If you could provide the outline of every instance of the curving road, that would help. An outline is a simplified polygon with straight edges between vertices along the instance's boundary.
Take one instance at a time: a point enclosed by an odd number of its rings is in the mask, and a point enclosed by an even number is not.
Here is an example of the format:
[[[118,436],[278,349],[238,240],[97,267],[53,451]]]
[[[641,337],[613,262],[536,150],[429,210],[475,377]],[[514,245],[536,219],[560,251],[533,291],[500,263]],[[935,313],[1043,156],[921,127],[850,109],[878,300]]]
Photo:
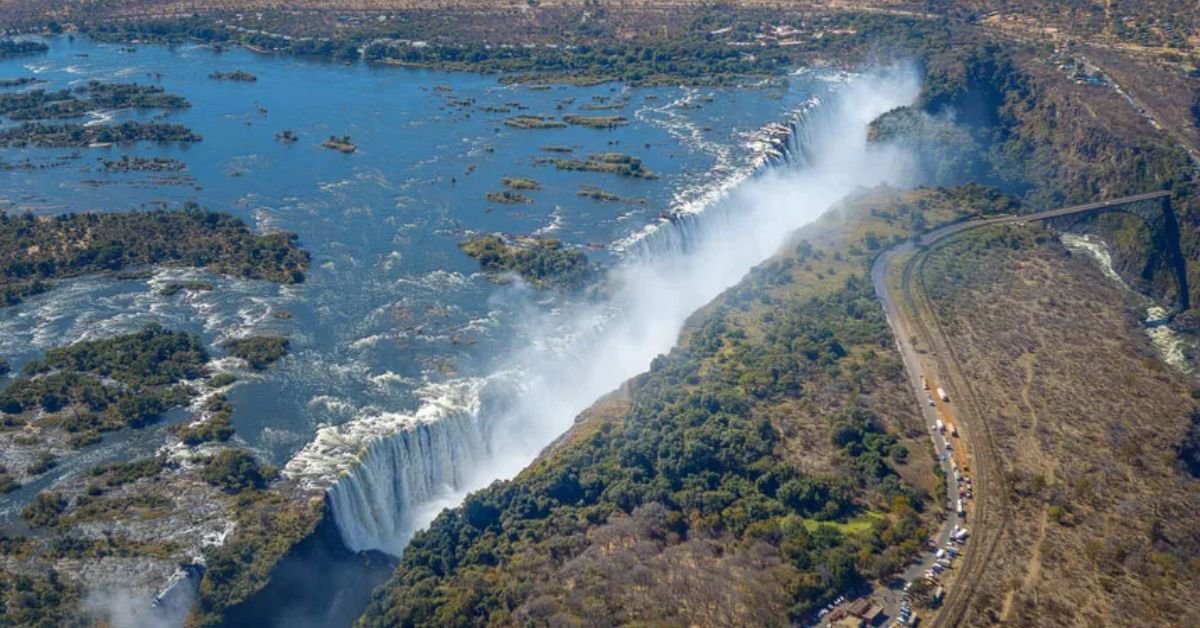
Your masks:
[[[952,392],[964,440],[970,443],[973,451],[972,474],[976,496],[971,511],[971,540],[956,568],[955,584],[948,591],[940,611],[932,618],[931,626],[952,626],[961,623],[978,579],[986,570],[1004,526],[1003,502],[995,488],[1005,480],[999,473],[987,422],[983,419],[969,382],[957,370],[952,349],[935,317],[930,316],[929,304],[920,290],[912,290],[911,281],[928,248],[947,237],[972,229],[999,224],[1045,220],[1069,215],[1108,210],[1120,206],[1170,196],[1170,191],[1156,191],[1098,202],[1055,209],[1025,215],[984,218],[947,225],[923,234],[917,241],[907,241],[880,254],[871,268],[871,279],[895,338],[913,389],[939,454],[945,452],[945,437],[934,429],[938,416],[937,408],[929,406],[921,378],[926,371],[912,341],[919,338],[931,348],[930,355],[944,384]],[[938,547],[944,547],[954,526],[962,524],[953,507],[958,494],[958,486],[948,459],[940,461],[947,476],[947,517],[935,538]],[[902,575],[907,582],[920,578],[934,561],[933,553],[927,553]],[[901,273],[900,294],[895,294],[887,279],[900,256],[907,258]],[[885,614],[895,618],[899,600],[885,594]],[[905,308],[899,306],[897,296],[904,301]]]

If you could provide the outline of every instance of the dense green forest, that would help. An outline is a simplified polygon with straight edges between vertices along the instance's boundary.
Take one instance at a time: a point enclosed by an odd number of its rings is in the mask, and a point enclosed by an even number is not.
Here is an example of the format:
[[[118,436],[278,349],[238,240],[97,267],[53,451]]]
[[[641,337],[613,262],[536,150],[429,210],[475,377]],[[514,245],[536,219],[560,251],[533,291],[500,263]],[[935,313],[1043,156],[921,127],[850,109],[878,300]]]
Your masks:
[[[183,97],[165,92],[162,87],[132,83],[102,83],[94,80],[83,86],[49,92],[39,89],[22,92],[0,94],[0,116],[5,116],[13,120],[40,120],[77,117],[99,109],[121,109],[130,108],[153,109],[181,109],[189,107],[190,103]]]
[[[49,50],[48,45],[42,42],[25,40],[21,41],[10,39],[2,39],[0,42],[0,59],[3,59],[15,56],[44,53]]]
[[[396,575],[377,595],[361,626],[533,624],[770,625],[803,622],[822,604],[853,586],[897,571],[918,551],[927,535],[928,490],[901,479],[900,468],[922,464],[915,476],[933,476],[915,405],[904,386],[903,371],[867,275],[869,262],[884,243],[909,236],[911,226],[956,219],[978,194],[922,191],[905,203],[870,197],[829,217],[694,317],[677,348],[653,361],[651,368],[583,414],[569,433],[514,480],[496,482],[438,518],[407,547]]]
[[[286,283],[302,282],[309,263],[308,254],[296,244],[294,235],[283,233],[256,235],[240,220],[227,214],[206,211],[191,206],[179,211],[67,214],[51,217],[0,215],[0,306],[16,304],[25,296],[42,292],[49,288],[52,281],[91,273],[120,270],[127,267],[160,264],[201,267],[220,274]]]
[[[232,81],[237,82],[257,82],[257,76],[251,73],[241,70],[235,70],[228,72],[215,71],[209,74],[209,78],[216,80]]]
[[[363,60],[428,67],[498,73],[505,82],[558,82],[591,83],[615,80],[641,85],[653,84],[734,85],[748,78],[777,77],[788,68],[818,60],[846,65],[878,57],[882,51],[898,59],[926,48],[932,39],[944,39],[949,28],[947,21],[849,12],[814,16],[804,12],[780,12],[713,5],[684,18],[678,29],[642,29],[631,39],[626,31],[603,19],[608,10],[588,7],[565,28],[535,36],[546,44],[523,45],[521,28],[506,20],[503,33],[490,24],[486,38],[471,31],[496,16],[447,13],[446,19],[432,19],[426,11],[397,12],[405,17],[380,28],[365,20],[355,25],[341,23],[335,31],[309,32],[297,14],[269,14],[266,19],[278,22],[279,34],[247,29],[235,30],[208,17],[197,16],[173,20],[109,21],[79,24],[82,30],[98,40],[173,43],[188,41],[245,45],[261,50],[345,61]],[[765,23],[796,29],[788,45],[778,45],[775,37],[761,39]],[[283,35],[291,27],[299,28],[305,36]],[[414,46],[404,42],[422,40],[426,45]]]
[[[644,165],[641,159],[620,153],[609,152],[589,155],[586,159],[556,159],[550,160],[557,169],[565,170],[589,171],[615,174],[626,177],[645,179],[657,179],[658,175]]]
[[[26,363],[19,376],[0,392],[0,420],[8,429],[28,422],[30,412],[39,409],[58,418],[42,418],[42,424],[48,421],[68,431],[72,444],[81,445],[97,441],[101,432],[130,427],[140,427],[156,419],[168,409],[185,404],[195,393],[181,382],[207,377],[207,353],[199,339],[191,334],[169,331],[157,325],[150,325],[138,332],[106,339],[82,342],[49,350],[43,358]]]
[[[672,83],[684,79],[691,83],[729,84],[747,76],[774,74],[790,61],[788,55],[778,50],[749,55],[722,42],[688,40],[657,44],[613,44],[598,46],[583,45],[572,48],[523,47],[519,46],[500,47],[484,44],[469,44],[418,47],[375,42],[364,50],[364,58],[369,61],[385,61],[410,65],[466,69],[488,72],[504,72],[506,81],[525,81],[554,79],[585,83],[619,79],[634,84]]]
[[[262,370],[282,358],[288,352],[289,342],[286,338],[278,336],[252,336],[252,337],[230,340],[223,343],[222,347],[232,355],[246,361],[254,370]]]
[[[462,242],[459,247],[468,255],[479,262],[481,269],[501,281],[506,273],[514,273],[536,288],[581,289],[595,282],[600,276],[600,271],[590,263],[583,252],[563,246],[561,242],[551,239],[533,239],[516,243],[510,243],[496,235],[484,235]]]
[[[29,147],[50,148],[79,148],[100,144],[138,142],[142,141],[191,143],[201,141],[202,137],[183,125],[127,121],[112,125],[54,124],[31,123],[0,129],[0,147],[21,148]]]

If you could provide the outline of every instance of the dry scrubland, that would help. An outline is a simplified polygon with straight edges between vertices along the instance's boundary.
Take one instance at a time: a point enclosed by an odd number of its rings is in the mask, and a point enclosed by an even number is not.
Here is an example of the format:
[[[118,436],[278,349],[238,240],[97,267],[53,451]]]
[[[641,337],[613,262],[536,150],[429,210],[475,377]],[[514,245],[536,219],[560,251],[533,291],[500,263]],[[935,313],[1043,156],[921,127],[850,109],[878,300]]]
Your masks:
[[[919,274],[964,380],[969,381],[984,425],[971,425],[972,432],[989,432],[1001,478],[991,492],[1001,505],[999,542],[963,620],[966,626],[1000,622],[1021,626],[1200,625],[1200,601],[1193,595],[1200,585],[1200,490],[1176,458],[1196,405],[1187,378],[1163,364],[1136,323],[1134,297],[1104,277],[1089,257],[1070,254],[1042,227],[992,227],[952,241],[931,253]]]
[[[378,590],[360,625],[638,625],[769,626],[804,621],[815,608],[862,581],[888,575],[907,564],[937,522],[929,441],[865,271],[874,252],[895,238],[905,238],[917,214],[931,225],[953,219],[956,197],[929,190],[913,194],[926,202],[896,203],[888,190],[879,190],[845,205],[799,233],[790,246],[691,318],[675,351],[582,414],[573,428],[519,476],[470,496],[462,506],[445,512],[411,542],[392,581]],[[775,486],[775,478],[795,475],[802,484],[836,478],[852,483],[853,507],[836,516],[820,487],[797,502],[792,479]],[[904,450],[880,460],[856,442],[864,433],[846,423],[849,416],[872,417],[864,443],[893,442]],[[906,503],[925,510],[917,518]],[[751,424],[756,437],[741,433]]]

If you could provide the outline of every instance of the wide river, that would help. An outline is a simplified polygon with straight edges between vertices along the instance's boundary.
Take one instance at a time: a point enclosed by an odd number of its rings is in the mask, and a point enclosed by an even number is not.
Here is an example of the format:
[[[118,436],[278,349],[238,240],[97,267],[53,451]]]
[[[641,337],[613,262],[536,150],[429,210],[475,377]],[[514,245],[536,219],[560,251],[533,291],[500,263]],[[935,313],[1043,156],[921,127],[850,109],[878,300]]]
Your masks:
[[[589,87],[503,86],[495,76],[328,63],[192,45],[130,47],[62,37],[51,41],[49,54],[0,61],[0,79],[31,75],[46,82],[22,89],[59,89],[91,81],[156,83],[192,102],[186,111],[94,111],[84,122],[156,118],[188,126],[204,138],[197,145],[143,144],[78,150],[0,149],[0,209],[40,214],[175,207],[188,200],[239,216],[258,230],[291,230],[314,258],[307,282],[295,287],[208,277],[218,290],[161,297],[156,291],[165,281],[205,275],[195,270],[163,270],[147,282],[84,277],[0,313],[0,353],[16,368],[53,346],[131,331],[151,321],[197,333],[214,349],[224,339],[260,333],[284,334],[292,338],[293,355],[264,374],[245,375],[231,395],[238,438],[281,466],[310,441],[319,427],[382,411],[413,412],[420,402],[414,392],[425,386],[489,374],[513,348],[555,342],[554,333],[525,324],[533,313],[573,307],[561,298],[488,282],[456,245],[472,231],[547,235],[586,249],[595,261],[612,265],[669,211],[695,211],[756,168],[762,157],[753,140],[766,123],[786,121],[812,97],[836,88],[828,76],[798,74],[783,84],[750,89],[632,88],[615,83]],[[605,174],[559,170],[536,161],[547,145],[571,146],[576,155],[618,150],[641,158],[661,178],[646,181]],[[154,427],[139,434],[112,435],[25,489],[0,499],[0,509],[8,513],[35,492],[99,459],[130,456],[130,447],[150,452],[163,441]],[[506,126],[503,119],[517,114],[557,115],[624,115],[630,123],[610,131],[579,127],[527,131]],[[123,155],[176,158],[188,164],[182,175],[102,172],[99,161]],[[542,184],[529,204],[495,205],[484,198],[507,176],[531,177]],[[349,156],[317,146],[328,135],[350,135],[359,150]],[[591,200],[576,193],[589,184],[628,199],[620,202]],[[213,80],[209,73],[239,69],[258,76],[252,83]],[[294,144],[279,143],[274,134],[287,129],[300,136]],[[46,168],[6,167],[27,161]]]

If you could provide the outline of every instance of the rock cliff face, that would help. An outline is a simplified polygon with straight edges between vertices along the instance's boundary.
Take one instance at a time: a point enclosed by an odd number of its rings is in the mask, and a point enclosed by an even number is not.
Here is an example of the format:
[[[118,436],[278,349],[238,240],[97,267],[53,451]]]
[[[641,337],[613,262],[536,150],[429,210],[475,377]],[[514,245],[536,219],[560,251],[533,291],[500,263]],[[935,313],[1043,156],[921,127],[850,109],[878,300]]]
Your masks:
[[[932,183],[953,184],[961,177],[993,184],[1021,199],[1028,212],[1160,189],[1174,190],[1170,204],[1130,208],[1132,213],[1110,213],[1066,226],[1099,234],[1111,245],[1115,268],[1130,285],[1182,311],[1196,303],[1200,293],[1200,203],[1190,182],[1197,172],[1185,149],[1176,143],[1107,76],[1090,81],[1078,80],[1053,64],[1054,58],[984,45],[932,55],[927,65],[928,78],[921,105],[885,114],[873,124],[872,138],[899,140],[924,153],[933,166],[924,173]]]
[[[858,200],[797,235],[786,248],[690,318],[678,347],[583,413],[570,430],[513,480],[495,483],[441,514],[408,545],[395,576],[378,593],[360,625],[550,624],[772,625],[807,621],[812,610],[849,586],[893,571],[927,538],[926,493],[908,481],[933,476],[915,401],[907,391],[892,340],[866,276],[874,245],[911,234],[902,224],[940,224],[962,216],[954,211],[972,205],[970,193],[950,198],[926,190],[899,204],[886,193]]]

